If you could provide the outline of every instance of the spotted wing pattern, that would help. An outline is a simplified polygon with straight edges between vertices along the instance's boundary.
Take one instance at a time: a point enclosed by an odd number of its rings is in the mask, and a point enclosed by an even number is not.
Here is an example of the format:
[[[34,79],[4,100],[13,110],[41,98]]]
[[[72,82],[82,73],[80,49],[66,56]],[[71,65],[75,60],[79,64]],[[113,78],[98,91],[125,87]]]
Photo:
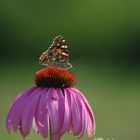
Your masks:
[[[62,36],[58,36],[55,38],[54,39],[51,45],[48,49],[47,51],[43,52],[39,59],[39,63],[46,66],[50,67],[54,67],[58,68],[67,69],[71,68],[72,66],[69,62],[69,55],[66,41],[64,39]]]

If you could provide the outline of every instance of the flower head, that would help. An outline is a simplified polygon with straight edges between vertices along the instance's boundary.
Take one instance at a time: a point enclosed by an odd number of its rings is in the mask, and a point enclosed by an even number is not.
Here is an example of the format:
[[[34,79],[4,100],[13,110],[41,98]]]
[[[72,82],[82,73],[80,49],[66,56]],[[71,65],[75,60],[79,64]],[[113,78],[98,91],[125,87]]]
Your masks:
[[[46,88],[50,87],[57,88],[62,88],[73,87],[75,85],[76,81],[75,77],[71,72],[67,71],[68,70],[53,68],[53,67],[51,68],[46,68],[42,69],[39,71],[35,73],[35,79],[36,85],[43,87],[48,87]]]
[[[87,132],[89,138],[95,134],[95,122],[94,115],[90,106],[88,102],[84,96],[79,90],[74,87],[75,83],[75,77],[70,71],[54,68],[45,68],[35,73],[35,81],[36,85],[28,89],[19,95],[15,100],[12,105],[7,117],[6,124],[7,129],[10,133],[12,129],[14,131],[19,130],[24,138],[26,136],[30,133],[31,127],[37,132],[41,134],[44,138],[48,138],[48,132],[50,131],[53,140],[59,140],[63,134],[67,132],[80,137]]]

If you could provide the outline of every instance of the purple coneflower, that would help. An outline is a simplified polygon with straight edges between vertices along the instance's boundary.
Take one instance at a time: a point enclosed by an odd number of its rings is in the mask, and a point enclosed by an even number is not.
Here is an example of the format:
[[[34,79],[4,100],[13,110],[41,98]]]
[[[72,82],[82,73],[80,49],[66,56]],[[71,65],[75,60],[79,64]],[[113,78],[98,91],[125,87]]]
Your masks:
[[[89,139],[95,134],[95,122],[94,115],[88,102],[82,93],[77,89],[73,87],[75,83],[75,78],[73,74],[67,70],[65,70],[54,68],[45,68],[35,73],[35,80],[36,86],[30,88],[19,95],[13,103],[7,117],[6,124],[7,129],[10,133],[11,130],[15,131],[19,130],[24,138],[26,136],[30,133],[31,127],[37,132],[41,134],[44,138],[48,138],[48,132],[50,132],[50,136],[52,140],[59,140],[63,134],[67,132],[80,137],[87,132]]]

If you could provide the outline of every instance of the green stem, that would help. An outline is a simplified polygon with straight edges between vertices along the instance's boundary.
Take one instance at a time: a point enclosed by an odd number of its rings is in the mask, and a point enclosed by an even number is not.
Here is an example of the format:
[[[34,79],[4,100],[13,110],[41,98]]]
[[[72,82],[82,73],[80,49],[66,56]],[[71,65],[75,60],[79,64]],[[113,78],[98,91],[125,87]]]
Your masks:
[[[50,140],[52,140],[52,135],[51,126],[51,122],[50,125],[50,132],[49,130],[50,134]]]

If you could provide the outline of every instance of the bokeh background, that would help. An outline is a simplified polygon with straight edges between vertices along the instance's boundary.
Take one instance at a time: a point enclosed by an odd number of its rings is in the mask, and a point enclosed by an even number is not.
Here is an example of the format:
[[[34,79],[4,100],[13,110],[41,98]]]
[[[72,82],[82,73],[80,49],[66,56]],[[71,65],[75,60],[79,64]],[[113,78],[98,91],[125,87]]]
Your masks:
[[[77,77],[77,86],[85,95],[89,101],[94,111],[96,119],[97,129],[95,137],[98,138],[102,137],[105,140],[107,139],[124,140],[140,139],[140,126],[139,122],[140,118],[140,0],[84,0],[72,0],[68,1],[63,0],[55,1],[36,0],[32,1],[6,0],[1,0],[0,3],[0,139],[13,140],[17,140],[22,139],[18,133],[9,135],[4,126],[6,115],[12,102],[19,93],[33,85],[34,73],[42,67],[42,66],[38,64],[38,59],[42,52],[46,50],[50,45],[54,37],[61,34],[64,37],[68,44],[70,57],[70,61],[74,67],[72,70]],[[43,139],[40,135],[32,133],[25,140],[39,140]],[[76,139],[76,137],[65,135],[61,140],[70,139]],[[81,139],[87,139],[86,136]]]

